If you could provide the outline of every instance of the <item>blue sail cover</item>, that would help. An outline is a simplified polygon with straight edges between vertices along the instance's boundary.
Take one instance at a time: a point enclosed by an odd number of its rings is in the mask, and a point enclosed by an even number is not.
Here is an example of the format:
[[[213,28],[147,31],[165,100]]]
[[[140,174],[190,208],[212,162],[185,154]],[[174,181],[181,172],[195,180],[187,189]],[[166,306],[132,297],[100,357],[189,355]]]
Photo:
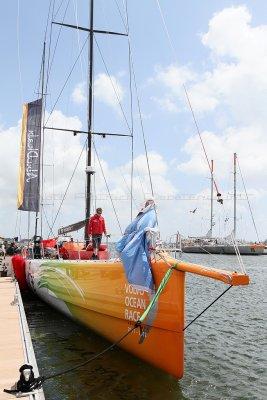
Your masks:
[[[128,281],[131,284],[141,286],[144,288],[153,289],[153,279],[149,262],[149,244],[146,233],[149,228],[155,228],[157,221],[154,204],[142,210],[138,215],[129,225],[126,229],[123,237],[116,243],[116,249],[119,253],[123,263]]]

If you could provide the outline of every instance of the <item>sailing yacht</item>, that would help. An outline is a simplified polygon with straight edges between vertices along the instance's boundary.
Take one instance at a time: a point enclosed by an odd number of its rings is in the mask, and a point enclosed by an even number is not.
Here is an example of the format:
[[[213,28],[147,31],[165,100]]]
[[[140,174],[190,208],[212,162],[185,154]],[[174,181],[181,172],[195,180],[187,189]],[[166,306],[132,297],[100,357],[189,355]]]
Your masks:
[[[148,250],[148,267],[153,280],[153,288],[136,285],[127,278],[126,263],[119,258],[111,259],[89,260],[90,256],[88,250],[74,248],[66,250],[69,256],[56,259],[42,258],[40,253],[33,252],[33,258],[28,255],[12,257],[14,269],[25,269],[26,278],[29,288],[42,299],[69,317],[85,325],[113,343],[130,331],[130,334],[120,341],[119,346],[143,360],[180,379],[184,372],[185,286],[186,273],[196,274],[200,279],[208,278],[216,280],[229,287],[249,284],[249,278],[246,274],[211,268],[175,259],[158,247],[156,242]],[[37,150],[42,128],[43,103],[38,100],[25,106],[22,128],[21,166],[19,188],[19,209],[36,212],[36,221],[35,240],[38,234],[37,217],[39,209],[39,201],[37,197],[39,177],[37,158],[41,155]],[[100,32],[94,28],[94,1],[90,0],[90,25],[87,29],[70,24],[66,27],[86,30],[89,34],[89,94],[87,142],[86,191],[86,203],[85,218],[81,225],[85,226],[91,214],[91,180],[92,176],[91,153],[93,132],[92,128],[93,110],[93,69],[94,35]],[[169,280],[160,294],[150,314],[134,329],[149,305],[157,289],[161,286],[167,273]],[[24,174],[30,174],[31,185],[29,186]],[[138,226],[139,220],[133,220],[131,227]],[[25,157],[25,153],[33,155],[32,150],[35,157]],[[85,243],[89,239],[85,228]],[[31,164],[25,170],[25,161]],[[36,188],[33,183],[34,178],[37,183]],[[143,218],[141,213],[137,218]],[[34,144],[34,139],[39,140]]]
[[[219,238],[213,237],[213,228],[214,224],[213,217],[213,187],[214,183],[213,170],[213,160],[211,160],[211,196],[210,219],[210,228],[206,236],[202,237],[194,237],[186,239],[182,241],[182,248],[183,252],[188,253],[217,254],[236,255],[237,251],[238,251],[240,255],[262,255],[264,251],[264,245],[261,243],[246,243],[236,239],[237,223],[237,204],[236,181],[236,177],[237,173],[236,169],[237,159],[237,154],[234,153],[234,183],[233,222],[234,220],[233,232],[225,238]]]

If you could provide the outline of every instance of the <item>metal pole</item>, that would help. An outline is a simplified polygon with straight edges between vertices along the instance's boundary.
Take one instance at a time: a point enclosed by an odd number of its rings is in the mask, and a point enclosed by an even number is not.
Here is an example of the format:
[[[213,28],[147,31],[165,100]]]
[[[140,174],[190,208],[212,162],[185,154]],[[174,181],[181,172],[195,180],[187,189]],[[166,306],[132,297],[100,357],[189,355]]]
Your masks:
[[[89,51],[88,55],[89,63],[88,101],[88,128],[87,151],[87,161],[86,176],[87,174],[86,183],[86,220],[88,221],[90,217],[91,197],[91,178],[92,172],[90,168],[91,167],[92,145],[92,120],[93,98],[93,52],[94,48],[93,44],[94,38],[93,32],[94,4],[94,0],[90,0],[90,22],[89,45]],[[86,222],[84,236],[87,245],[88,244],[87,225],[88,225]]]
[[[41,237],[42,235],[42,223],[43,193],[43,157],[44,137],[43,118],[44,114],[44,110],[43,106],[44,102],[44,86],[45,66],[45,60],[46,42],[44,42],[43,45],[42,67],[42,75],[41,88],[42,108],[42,120],[41,124],[42,128],[41,147],[41,154],[40,158],[41,166],[41,197],[39,194],[39,204],[41,207],[41,213],[40,211],[41,217]],[[38,224],[38,217],[39,219],[38,213],[40,212],[36,212],[35,217],[35,234],[34,232],[35,237],[37,236]],[[39,184],[40,186],[40,181]]]
[[[237,155],[238,154],[234,153],[234,224],[233,235],[235,239],[236,237],[236,163]]]
[[[213,226],[213,194],[214,184],[213,167],[213,160],[211,160],[211,201],[210,218],[210,226],[211,238],[213,234],[213,232],[212,234]]]

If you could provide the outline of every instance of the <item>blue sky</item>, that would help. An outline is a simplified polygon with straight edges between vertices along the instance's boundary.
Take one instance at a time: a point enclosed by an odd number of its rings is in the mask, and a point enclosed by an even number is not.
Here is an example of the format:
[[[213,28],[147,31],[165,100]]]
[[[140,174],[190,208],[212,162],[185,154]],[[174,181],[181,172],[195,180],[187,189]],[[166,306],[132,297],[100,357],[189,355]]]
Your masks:
[[[159,1],[171,41],[170,45],[156,0],[144,1],[128,1],[131,43],[144,126],[149,150],[154,188],[157,195],[161,226],[164,236],[180,231],[185,235],[205,234],[209,227],[209,174],[182,87],[186,84],[210,160],[214,158],[217,183],[226,199],[231,188],[232,153],[237,152],[246,182],[260,237],[264,240],[267,236],[266,199],[267,195],[265,149],[267,152],[266,131],[267,122],[263,105],[267,87],[264,69],[266,62],[266,25],[267,6],[265,1]],[[21,103],[33,100],[40,67],[41,54],[49,2],[21,1],[2,4],[1,21],[1,47],[2,61],[0,65],[1,86],[0,111],[1,221],[4,232],[0,233],[12,236],[19,219],[15,209],[19,126],[21,115]],[[129,221],[129,206],[124,181],[128,182],[130,151],[128,139],[97,139],[96,145],[108,177],[123,227]],[[51,192],[62,193],[77,159],[83,139],[57,133],[57,137],[47,134],[47,154],[45,162],[55,168],[46,167],[47,199],[51,197]],[[106,69],[96,47],[95,52],[95,105],[94,130],[128,133],[127,127],[114,97]],[[55,109],[57,114],[53,115],[54,127],[60,124],[86,129],[86,105],[84,101],[86,84],[86,48]],[[130,116],[127,42],[126,38],[97,35],[97,42],[116,87],[128,120]],[[48,87],[47,108],[49,112],[86,37],[86,33],[65,29],[61,33]],[[135,195],[137,206],[143,201],[143,190],[147,193],[149,189],[136,99],[134,99],[134,123],[136,170]],[[123,1],[95,1],[95,25],[98,29],[125,30],[116,4],[124,14]],[[71,223],[83,217],[83,166],[79,165],[78,175],[59,221],[54,225]],[[222,236],[231,230],[232,216],[232,202],[226,200],[223,209],[215,204],[215,233]],[[77,18],[79,25],[86,26],[88,22],[87,2],[70,0],[65,19],[66,23],[75,24]],[[244,200],[239,202],[239,237],[256,240],[247,206]],[[99,200],[104,208],[110,229],[115,239],[119,234],[109,200]],[[46,200],[47,216],[52,221],[59,202]],[[106,190],[98,165],[97,192],[104,194]],[[67,4],[64,0],[55,19],[61,21]],[[53,26],[52,50],[60,28]],[[54,183],[55,189],[51,189],[52,175],[60,177],[60,183]],[[21,215],[21,231],[25,230],[25,215]],[[187,200],[179,200],[179,196],[194,195]],[[9,180],[4,172],[7,165],[10,172]],[[239,182],[239,191],[244,198],[244,191]],[[197,207],[194,217],[190,210]],[[61,1],[55,1],[56,11]],[[9,155],[8,142],[13,148]]]

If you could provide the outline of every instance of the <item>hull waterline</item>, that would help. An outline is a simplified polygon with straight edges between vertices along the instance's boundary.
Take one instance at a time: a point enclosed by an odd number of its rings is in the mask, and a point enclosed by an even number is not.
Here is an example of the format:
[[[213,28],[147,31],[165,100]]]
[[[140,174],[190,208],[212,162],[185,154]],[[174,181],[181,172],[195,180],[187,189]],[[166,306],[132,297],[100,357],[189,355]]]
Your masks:
[[[26,275],[28,284],[35,293],[45,301],[70,317],[80,322],[112,342],[116,341],[128,331],[140,317],[150,302],[150,293],[135,288],[127,282],[122,264],[118,262],[91,262],[60,261],[28,260],[26,264]],[[149,331],[143,343],[139,345],[140,330],[136,329],[120,343],[120,347],[149,363],[179,378],[183,377],[184,341],[184,272],[177,272],[172,280],[172,284],[166,292],[162,294],[155,310],[151,312],[151,325],[146,326]],[[167,269],[161,265],[157,265],[162,270],[157,272],[157,279],[159,284]],[[159,347],[162,351],[158,351]]]
[[[150,293],[130,285],[127,281],[122,263],[116,260],[102,261],[90,261],[74,260],[70,261],[52,260],[26,260],[26,278],[29,286],[39,297],[70,317],[85,325],[110,341],[115,342],[134,326],[150,303],[151,297]],[[142,325],[143,331],[137,328],[120,343],[120,347],[149,363],[180,379],[183,375],[184,369],[184,297],[185,271],[218,280],[230,285],[246,285],[250,282],[247,275],[203,267],[198,265],[181,262],[171,258],[165,258],[165,262],[161,259],[153,259],[151,266],[156,288],[158,287],[171,264],[176,268],[160,296],[158,301]],[[141,334],[144,339],[140,345],[139,341]]]

